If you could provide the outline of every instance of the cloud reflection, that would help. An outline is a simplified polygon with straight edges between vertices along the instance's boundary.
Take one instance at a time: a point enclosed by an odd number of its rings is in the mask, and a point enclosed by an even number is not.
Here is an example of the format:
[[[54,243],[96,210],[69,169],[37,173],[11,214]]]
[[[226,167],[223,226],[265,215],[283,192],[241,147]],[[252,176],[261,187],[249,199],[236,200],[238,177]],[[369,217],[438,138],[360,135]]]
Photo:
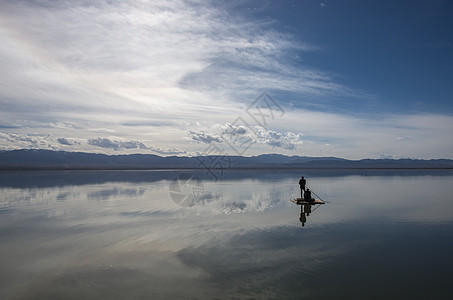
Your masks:
[[[169,197],[169,184],[176,173],[156,172],[126,172],[126,178],[112,172],[78,172],[86,179],[90,173],[95,174],[91,181],[82,181],[76,176],[64,186],[53,180],[66,172],[35,173],[29,181],[16,186],[10,181],[0,183],[0,237],[1,277],[7,279],[0,284],[0,296],[24,298],[37,297],[66,298],[69,294],[78,297],[172,297],[179,298],[188,295],[198,298],[258,297],[262,295],[293,298],[297,295],[313,296],[319,294],[323,284],[333,284],[322,280],[322,275],[329,276],[328,269],[340,270],[345,277],[334,281],[347,285],[347,279],[357,280],[353,271],[344,272],[344,265],[358,267],[369,258],[367,253],[377,253],[373,259],[379,260],[381,251],[407,251],[403,246],[418,240],[420,234],[434,238],[449,235],[452,222],[449,188],[453,181],[453,175],[437,176],[413,173],[405,176],[389,173],[385,176],[359,176],[346,173],[341,176],[307,176],[308,186],[329,202],[312,213],[305,228],[300,227],[299,217],[300,209],[288,200],[300,190],[297,184],[299,172],[245,171],[218,181],[203,180],[205,202],[189,207],[178,207]],[[406,257],[405,264],[420,260],[416,253]],[[377,262],[373,267],[379,272],[381,264]],[[385,248],[388,242],[398,249]],[[431,253],[428,247],[424,253]]]

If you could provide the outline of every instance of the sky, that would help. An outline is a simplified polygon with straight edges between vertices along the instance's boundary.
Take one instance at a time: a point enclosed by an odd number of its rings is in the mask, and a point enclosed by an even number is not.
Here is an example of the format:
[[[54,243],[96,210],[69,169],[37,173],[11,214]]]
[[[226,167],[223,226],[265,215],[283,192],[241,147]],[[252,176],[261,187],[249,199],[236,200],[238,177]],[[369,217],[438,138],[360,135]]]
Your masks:
[[[314,1],[200,1],[94,0],[12,1],[0,0],[0,150],[25,149],[42,149],[115,154],[147,153],[168,156],[219,155],[239,155],[250,156],[268,153],[307,156],[333,156],[351,159],[374,158],[453,158],[453,3],[449,1]]]

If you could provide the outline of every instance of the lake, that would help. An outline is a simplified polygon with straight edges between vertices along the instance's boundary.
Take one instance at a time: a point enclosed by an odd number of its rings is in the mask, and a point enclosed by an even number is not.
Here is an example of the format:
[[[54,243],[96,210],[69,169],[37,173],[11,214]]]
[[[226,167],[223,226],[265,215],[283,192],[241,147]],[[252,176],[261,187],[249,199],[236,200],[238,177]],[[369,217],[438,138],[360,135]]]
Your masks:
[[[167,171],[36,171],[0,172],[0,299],[181,299],[447,299],[452,297],[453,263],[453,170],[254,170],[240,171],[228,170],[218,175],[200,171],[173,170]],[[312,207],[308,216],[301,216],[301,208],[288,200],[300,194],[298,182],[301,175],[305,176],[308,185],[326,204]]]

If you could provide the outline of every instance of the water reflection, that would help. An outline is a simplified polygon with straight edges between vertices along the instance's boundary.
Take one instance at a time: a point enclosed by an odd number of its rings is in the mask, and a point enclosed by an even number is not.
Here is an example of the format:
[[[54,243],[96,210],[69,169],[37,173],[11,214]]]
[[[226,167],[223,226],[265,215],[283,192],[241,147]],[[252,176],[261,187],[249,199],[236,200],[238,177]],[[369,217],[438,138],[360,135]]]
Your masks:
[[[311,211],[311,205],[307,204],[301,206],[300,218],[299,219],[302,224],[302,227],[304,227],[306,222],[307,222],[307,217],[310,215]]]
[[[322,298],[353,297],[408,297],[415,298],[445,296],[448,292],[447,279],[451,279],[453,259],[449,254],[453,249],[453,220],[450,188],[453,182],[453,175],[442,171],[439,176],[426,172],[405,174],[395,173],[361,175],[348,172],[331,176],[325,173],[304,172],[309,187],[329,203],[321,208],[296,205],[288,200],[300,194],[298,182],[301,172],[273,171],[230,172],[217,182],[204,178],[202,172],[197,173],[203,192],[200,197],[178,203],[172,198],[174,179],[180,172],[160,171],[142,172],[62,172],[0,173],[0,295],[1,299],[18,298],[243,298]],[[429,293],[411,284],[430,285]],[[415,276],[422,268],[426,276]],[[199,189],[199,183],[191,186]]]

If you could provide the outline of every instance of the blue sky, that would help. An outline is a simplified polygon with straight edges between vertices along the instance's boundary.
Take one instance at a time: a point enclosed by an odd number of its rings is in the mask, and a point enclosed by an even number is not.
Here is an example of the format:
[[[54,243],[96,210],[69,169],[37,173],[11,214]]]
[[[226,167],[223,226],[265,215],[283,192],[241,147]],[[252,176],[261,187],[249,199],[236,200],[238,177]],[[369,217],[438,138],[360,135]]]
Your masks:
[[[247,3],[250,17],[275,20],[275,26],[319,47],[318,51],[311,51],[300,55],[301,59],[292,63],[299,63],[300,67],[307,66],[330,73],[336,82],[370,94],[370,98],[365,104],[362,97],[359,101],[364,112],[377,101],[381,110],[402,112],[413,111],[445,112],[446,108],[451,113],[453,106],[452,96],[453,92],[453,40],[452,36],[453,20],[453,4],[443,1],[272,1],[263,6],[262,1],[257,1],[252,4]],[[338,107],[357,111],[356,102],[350,107],[351,102],[345,101]],[[339,109],[334,104],[332,110]]]
[[[33,148],[115,154],[146,153],[165,155],[213,154],[214,149],[225,154],[257,155],[263,153],[316,156],[335,156],[355,159],[387,157],[436,158],[453,158],[453,141],[450,130],[453,126],[453,3],[446,1],[147,1],[0,1],[0,150]],[[258,122],[256,104],[264,111],[266,104],[261,97],[255,101],[265,90],[271,98],[267,122]]]

